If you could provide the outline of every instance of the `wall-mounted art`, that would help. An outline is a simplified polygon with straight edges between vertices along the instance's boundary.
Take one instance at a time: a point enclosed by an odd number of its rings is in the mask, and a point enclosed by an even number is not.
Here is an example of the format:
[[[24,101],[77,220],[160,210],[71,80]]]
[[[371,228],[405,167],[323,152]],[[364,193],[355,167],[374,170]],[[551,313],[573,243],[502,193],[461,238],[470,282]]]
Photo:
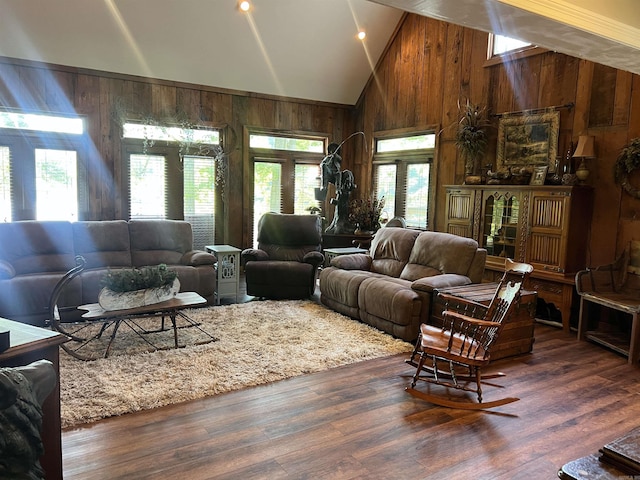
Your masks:
[[[558,146],[559,114],[557,110],[540,113],[525,113],[514,115],[506,115],[499,118],[497,154],[497,170],[516,169],[526,167],[547,166],[550,172],[554,172]]]

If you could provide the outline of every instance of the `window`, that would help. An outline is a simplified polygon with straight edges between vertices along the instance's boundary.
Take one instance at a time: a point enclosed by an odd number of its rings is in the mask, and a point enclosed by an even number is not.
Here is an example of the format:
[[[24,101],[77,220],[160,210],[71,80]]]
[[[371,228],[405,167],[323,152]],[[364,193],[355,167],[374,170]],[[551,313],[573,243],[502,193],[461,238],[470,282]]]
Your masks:
[[[0,146],[0,222],[12,222],[11,202],[10,161],[10,149],[6,146]]]
[[[319,176],[319,166],[316,164],[305,164],[295,163],[294,191],[294,214],[309,214],[309,207],[313,206],[317,203],[315,199],[315,188],[320,187]]]
[[[254,216],[253,220],[254,230],[253,228],[254,235],[253,244],[257,245],[257,228],[258,222],[262,215],[269,212],[282,213],[282,163],[262,161],[256,161],[254,164],[254,197],[253,208]]]
[[[315,196],[315,189],[320,186],[320,164],[324,156],[326,137],[320,137],[296,135],[280,135],[268,132],[254,132],[249,135],[250,152],[253,158],[254,174],[252,212],[253,219],[251,241],[257,245],[257,227],[260,217],[267,212],[309,214],[309,208],[318,206]]]
[[[133,154],[129,158],[129,194],[130,219],[153,218],[162,219],[166,218],[165,175],[165,157],[156,155]]]
[[[484,66],[489,66],[499,64],[505,61],[513,60],[530,56],[548,51],[547,50],[527,42],[497,34],[489,34],[487,57],[487,61]]]
[[[212,157],[200,156],[184,156],[183,163],[184,217],[192,226],[194,240],[193,245],[195,249],[204,250],[206,245],[214,244],[215,183],[215,161]]]
[[[531,43],[508,37],[501,35],[494,34],[490,37],[492,37],[492,45],[491,56],[495,56],[514,51],[521,50],[528,47],[532,47]]]
[[[78,183],[77,168],[77,157],[75,151],[43,149],[35,149],[36,209],[36,220],[61,220],[78,221],[78,208],[77,187]]]
[[[431,227],[430,223],[433,193],[432,186],[432,169],[435,147],[435,133],[429,133],[383,138],[376,138],[373,171],[374,176],[373,183],[374,194],[376,198],[386,197],[383,218],[390,219],[396,216],[404,217],[409,228],[427,229]]]
[[[129,191],[127,208],[130,218],[165,218],[187,220],[192,226],[194,248],[203,250],[206,245],[214,244],[216,197],[215,179],[216,175],[216,159],[207,155],[196,155],[184,154],[183,150],[221,144],[220,131],[209,128],[187,128],[125,123],[123,127],[123,134],[126,139],[124,157],[128,159],[128,178],[125,184]]]

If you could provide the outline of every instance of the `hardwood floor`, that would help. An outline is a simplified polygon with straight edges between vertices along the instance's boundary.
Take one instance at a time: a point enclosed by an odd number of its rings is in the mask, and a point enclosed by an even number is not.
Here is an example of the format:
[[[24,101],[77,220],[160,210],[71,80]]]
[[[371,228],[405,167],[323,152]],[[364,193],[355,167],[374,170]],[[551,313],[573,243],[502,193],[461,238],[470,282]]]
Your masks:
[[[109,419],[87,426],[63,432],[63,458],[65,479],[164,479],[282,478],[387,479],[410,478],[433,479],[555,479],[558,468],[570,460],[596,452],[603,445],[640,424],[639,368],[627,365],[625,358],[590,343],[580,341],[556,328],[537,323],[534,353],[496,362],[495,367],[508,374],[497,382],[505,389],[486,387],[486,400],[502,395],[521,397],[518,402],[490,411],[462,411],[438,407],[413,398],[404,391],[412,367],[404,364],[405,355],[378,359],[204,399]]]

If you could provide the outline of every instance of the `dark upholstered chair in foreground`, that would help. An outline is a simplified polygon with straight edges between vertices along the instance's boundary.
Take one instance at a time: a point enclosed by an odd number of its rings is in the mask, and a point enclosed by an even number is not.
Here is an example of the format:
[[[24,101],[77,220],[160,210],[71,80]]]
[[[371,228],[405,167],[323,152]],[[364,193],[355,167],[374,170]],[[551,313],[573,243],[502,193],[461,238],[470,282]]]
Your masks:
[[[258,249],[245,249],[241,254],[245,269],[245,275],[248,295],[273,299],[298,299],[310,297],[314,293],[317,270],[324,261],[324,256],[321,252],[322,233],[321,218],[316,215],[302,215],[267,213],[261,217],[258,226]]]

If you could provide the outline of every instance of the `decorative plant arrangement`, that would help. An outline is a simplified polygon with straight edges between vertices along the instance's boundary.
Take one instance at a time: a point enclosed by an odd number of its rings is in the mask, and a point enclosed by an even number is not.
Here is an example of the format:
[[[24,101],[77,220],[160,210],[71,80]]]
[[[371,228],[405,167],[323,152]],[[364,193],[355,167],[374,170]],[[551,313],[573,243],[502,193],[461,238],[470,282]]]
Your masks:
[[[350,223],[356,226],[356,231],[367,232],[375,232],[381,227],[381,215],[385,204],[385,200],[384,196],[379,199],[375,199],[372,197],[368,199],[356,199],[351,201],[349,207],[349,219]]]
[[[458,104],[461,114],[455,137],[455,143],[465,160],[465,175],[476,175],[478,163],[485,153],[487,145],[487,134],[485,128],[490,124],[486,116],[486,109],[473,104],[467,99],[464,105]]]
[[[164,287],[169,288],[177,277],[177,273],[173,270],[169,269],[166,264],[161,264],[156,266],[118,270],[109,270],[104,276],[101,283],[102,286],[116,292],[126,292],[150,288],[155,288]]]
[[[103,309],[108,311],[139,307],[156,303],[171,299],[179,291],[180,285],[176,272],[169,269],[164,263],[160,265],[140,268],[117,270],[109,270],[100,283],[103,287],[99,295],[98,302]]]
[[[616,182],[620,184],[625,191],[630,195],[636,198],[640,198],[640,188],[634,187],[629,181],[629,174],[640,168],[640,138],[636,138],[631,140],[629,144],[622,149],[614,165],[614,177]]]

